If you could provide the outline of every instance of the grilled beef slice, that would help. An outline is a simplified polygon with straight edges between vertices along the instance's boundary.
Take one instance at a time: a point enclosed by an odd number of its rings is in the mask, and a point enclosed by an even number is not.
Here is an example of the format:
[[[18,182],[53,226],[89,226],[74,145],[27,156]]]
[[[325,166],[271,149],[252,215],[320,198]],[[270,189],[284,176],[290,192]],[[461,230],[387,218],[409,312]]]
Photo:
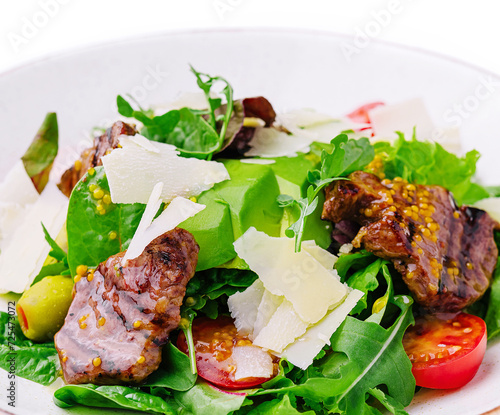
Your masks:
[[[101,158],[113,149],[117,147],[119,143],[118,138],[121,135],[136,135],[135,128],[123,122],[119,121],[113,124],[104,134],[94,139],[94,143],[92,147],[84,150],[81,154],[81,158],[76,161],[74,165],[64,172],[58,185],[60,191],[69,198],[74,187],[77,183],[87,172],[90,168],[102,165]]]
[[[355,247],[362,247],[378,256],[392,261],[419,304],[433,311],[452,312],[457,311],[471,304],[482,296],[488,287],[498,256],[493,234],[500,226],[485,211],[465,206],[458,208],[450,192],[439,186],[427,186],[410,184],[400,178],[382,180],[370,173],[356,171],[349,176],[349,181],[338,181],[328,187],[322,217],[333,222],[352,221],[361,227],[352,242]]]
[[[112,256],[98,266],[95,272],[90,271],[75,284],[73,300],[63,326],[54,338],[66,382],[73,384],[83,383],[106,384],[133,383],[140,382],[157,369],[160,363],[162,345],[166,344],[170,332],[178,326],[180,319],[180,309],[188,282],[194,274],[197,263],[199,247],[190,233],[179,227],[162,235],[151,242],[140,256],[128,261],[123,268],[121,262],[124,252]]]

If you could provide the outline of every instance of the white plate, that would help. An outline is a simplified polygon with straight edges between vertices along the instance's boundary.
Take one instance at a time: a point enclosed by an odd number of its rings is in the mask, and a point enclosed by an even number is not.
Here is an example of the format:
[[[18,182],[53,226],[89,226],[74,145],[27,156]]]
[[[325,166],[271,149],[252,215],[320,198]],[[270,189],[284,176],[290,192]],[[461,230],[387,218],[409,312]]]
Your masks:
[[[500,184],[500,172],[497,159],[500,155],[500,143],[497,121],[500,108],[499,78],[478,68],[425,52],[374,41],[347,60],[342,49],[353,45],[353,38],[326,33],[267,30],[213,31],[164,34],[100,46],[48,58],[0,75],[0,120],[1,130],[0,173],[5,172],[23,153],[48,111],[57,111],[62,143],[84,143],[90,129],[97,125],[108,124],[116,118],[115,102],[117,94],[134,93],[143,106],[171,101],[181,92],[197,90],[193,76],[189,71],[188,62],[201,71],[224,76],[232,83],[238,97],[264,95],[280,110],[309,107],[334,115],[343,114],[366,102],[381,100],[391,103],[421,96],[437,126],[452,126],[449,122],[460,122],[464,149],[476,148],[484,154],[478,165],[479,178],[486,184]],[[455,392],[421,391],[407,410],[412,414],[480,414],[500,405],[500,396],[496,390],[500,380],[500,343],[491,344],[477,376],[469,385]],[[14,410],[7,406],[6,393],[0,393],[0,408],[19,414],[68,414],[53,405],[50,390],[20,379],[18,383],[18,407]],[[5,391],[8,375],[0,373],[0,390]],[[69,413],[91,413],[89,408],[73,409]]]

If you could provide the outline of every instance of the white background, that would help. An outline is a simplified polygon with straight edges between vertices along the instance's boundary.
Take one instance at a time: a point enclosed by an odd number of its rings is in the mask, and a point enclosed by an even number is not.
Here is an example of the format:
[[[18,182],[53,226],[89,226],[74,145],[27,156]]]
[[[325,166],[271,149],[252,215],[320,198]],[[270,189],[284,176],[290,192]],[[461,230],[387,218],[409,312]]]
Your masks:
[[[156,32],[198,28],[271,27],[305,28],[333,31],[359,36],[368,36],[438,52],[464,60],[500,74],[500,27],[499,20],[500,2],[493,0],[283,0],[64,0],[1,0],[0,5],[0,72],[46,55],[87,45]]]

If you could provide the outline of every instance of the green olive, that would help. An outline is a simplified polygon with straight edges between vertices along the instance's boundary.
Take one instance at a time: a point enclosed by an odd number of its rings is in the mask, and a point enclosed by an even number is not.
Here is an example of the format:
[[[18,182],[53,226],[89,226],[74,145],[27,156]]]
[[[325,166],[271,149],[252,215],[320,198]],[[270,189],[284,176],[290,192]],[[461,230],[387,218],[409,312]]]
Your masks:
[[[47,276],[24,292],[17,304],[17,311],[21,328],[25,336],[34,341],[51,341],[56,332],[61,328],[69,308],[72,301],[72,293],[73,283],[72,278],[58,275],[58,276]]]

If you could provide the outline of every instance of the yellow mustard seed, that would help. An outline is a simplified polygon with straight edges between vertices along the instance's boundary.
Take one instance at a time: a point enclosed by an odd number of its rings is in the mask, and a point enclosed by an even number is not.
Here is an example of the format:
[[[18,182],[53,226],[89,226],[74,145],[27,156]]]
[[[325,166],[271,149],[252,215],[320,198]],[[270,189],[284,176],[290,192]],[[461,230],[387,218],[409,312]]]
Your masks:
[[[90,282],[92,281],[94,277],[94,273],[92,272],[91,272],[87,275],[87,279],[89,283]]]
[[[134,320],[133,327],[136,328],[140,328],[142,324],[142,321],[140,320],[136,320],[135,322]]]
[[[460,217],[460,213],[457,211],[456,210],[453,214],[453,215],[455,219],[459,219]]]
[[[99,367],[100,366],[102,362],[100,357],[95,357],[97,358],[94,358],[92,362],[95,367]]]
[[[74,167],[75,171],[79,172],[80,171],[82,167],[82,163],[81,160],[76,160],[74,164]]]
[[[94,192],[97,188],[98,186],[95,184],[90,184],[88,187],[90,192]]]
[[[77,275],[82,276],[87,272],[88,268],[86,265],[78,265],[76,269],[76,271]]]
[[[116,239],[117,237],[117,233],[115,231],[111,231],[109,234],[109,239],[112,240]]]
[[[111,205],[111,198],[109,194],[105,194],[102,199],[104,203],[109,205],[110,203]]]
[[[88,171],[88,175],[90,176],[94,176],[95,174],[95,170],[94,168],[90,168]]]
[[[99,189],[94,190],[93,195],[94,198],[97,199],[102,199],[104,196],[104,191],[102,189],[98,188]]]
[[[81,275],[77,274],[74,278],[74,282],[76,283],[80,281],[81,277]]]
[[[137,361],[138,364],[143,364],[145,362],[145,358],[144,356],[140,356]]]
[[[106,320],[104,317],[100,317],[98,321],[98,325],[101,326],[103,326],[105,324]]]

